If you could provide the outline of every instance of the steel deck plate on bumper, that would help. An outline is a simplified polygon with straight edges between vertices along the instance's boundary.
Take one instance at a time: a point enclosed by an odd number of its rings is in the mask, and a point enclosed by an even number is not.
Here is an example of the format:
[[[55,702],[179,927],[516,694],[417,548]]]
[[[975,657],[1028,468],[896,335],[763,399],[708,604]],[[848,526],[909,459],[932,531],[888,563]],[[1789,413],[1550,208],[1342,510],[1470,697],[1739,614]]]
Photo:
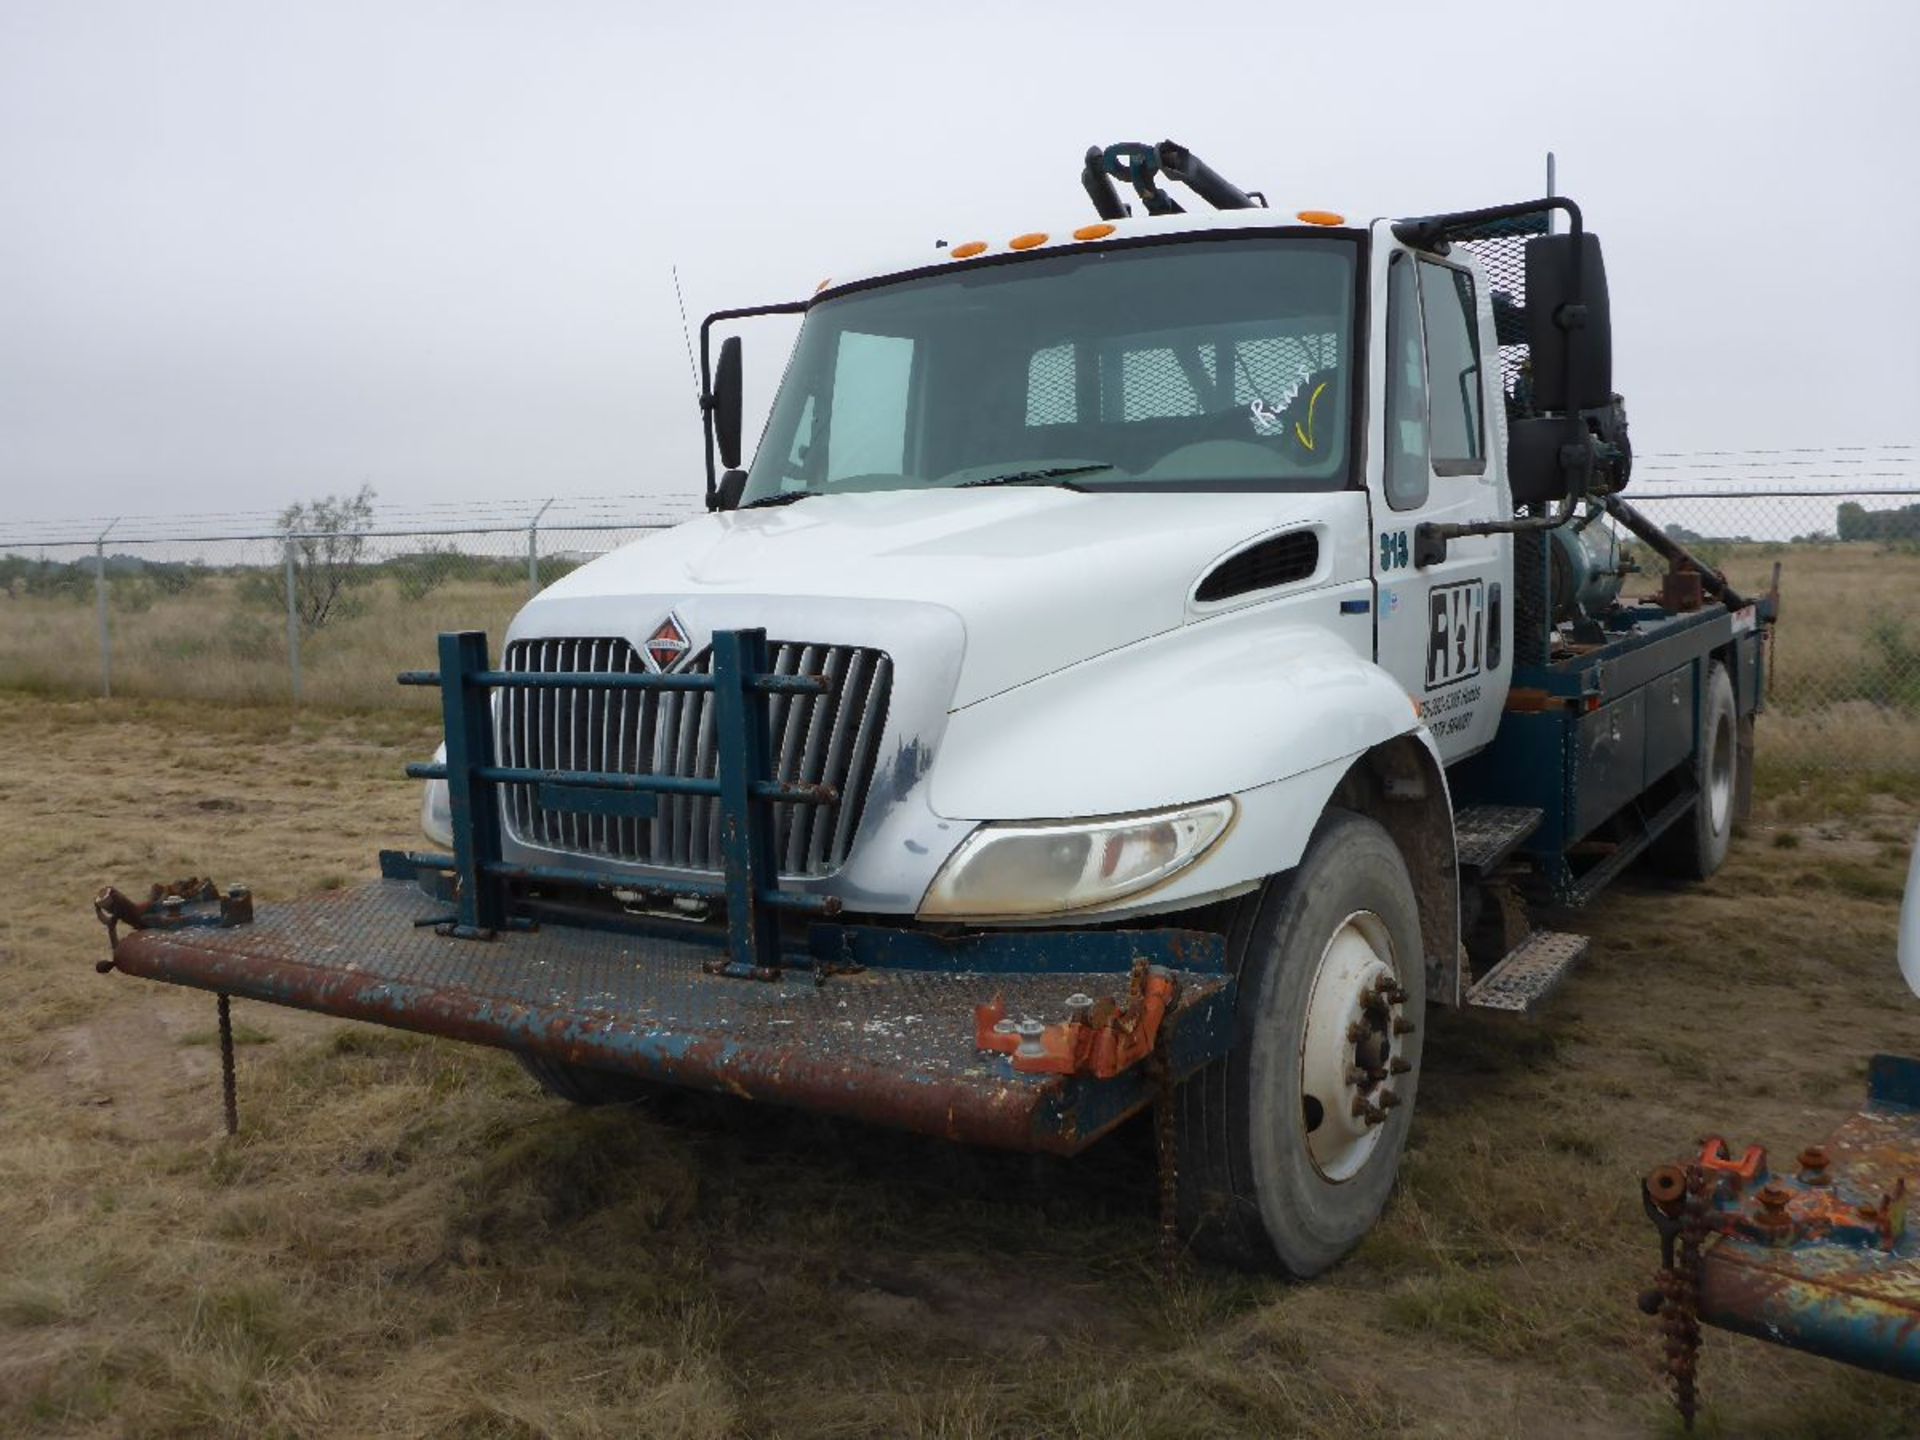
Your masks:
[[[1735,1236],[1720,1237],[1702,1257],[1700,1314],[1709,1323],[1909,1379],[1920,1379],[1920,1233],[1908,1223],[1890,1249],[1809,1238],[1774,1245]],[[1872,1207],[1920,1179],[1920,1061],[1877,1055],[1870,1066],[1870,1097],[1866,1108],[1847,1119],[1827,1142],[1833,1197],[1848,1206]]]
[[[258,906],[254,924],[232,928],[148,929],[122,935],[115,950],[115,967],[129,974],[430,1034],[545,1055],[588,1066],[822,1111],[966,1142],[1068,1154],[1083,1148],[1153,1098],[1149,1067],[1141,1064],[1111,1080],[1015,1073],[1006,1057],[975,1051],[973,1008],[1001,994],[1011,1014],[1056,1021],[1074,990],[1125,998],[1127,974],[967,973],[875,967],[817,984],[806,968],[770,983],[705,974],[712,946],[650,935],[553,925],[484,942],[447,938],[419,924],[447,909],[407,880],[386,880],[299,902]],[[1219,974],[1179,972],[1179,1000],[1167,1018],[1173,1069],[1186,1074],[1220,1051],[1231,1020],[1230,980]]]

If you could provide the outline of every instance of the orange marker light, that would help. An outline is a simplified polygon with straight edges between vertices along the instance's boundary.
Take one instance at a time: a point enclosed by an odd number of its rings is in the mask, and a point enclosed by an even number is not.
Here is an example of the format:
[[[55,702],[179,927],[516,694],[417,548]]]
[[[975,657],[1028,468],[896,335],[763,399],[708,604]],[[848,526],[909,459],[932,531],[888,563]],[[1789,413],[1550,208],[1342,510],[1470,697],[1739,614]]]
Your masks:
[[[1297,213],[1296,218],[1304,223],[1319,226],[1340,226],[1345,224],[1345,217],[1339,213],[1322,210],[1304,210]]]
[[[1016,237],[1009,242],[1011,248],[1018,251],[1030,249],[1045,244],[1050,237],[1044,232],[1030,232]]]
[[[822,279],[816,287],[816,295],[822,292],[831,284],[831,277]]]
[[[985,241],[971,241],[954,247],[950,253],[953,259],[967,259],[984,253],[988,247]]]
[[[1078,241],[1092,241],[1104,238],[1114,232],[1115,228],[1112,224],[1098,223],[1081,227],[1073,232],[1073,238]]]

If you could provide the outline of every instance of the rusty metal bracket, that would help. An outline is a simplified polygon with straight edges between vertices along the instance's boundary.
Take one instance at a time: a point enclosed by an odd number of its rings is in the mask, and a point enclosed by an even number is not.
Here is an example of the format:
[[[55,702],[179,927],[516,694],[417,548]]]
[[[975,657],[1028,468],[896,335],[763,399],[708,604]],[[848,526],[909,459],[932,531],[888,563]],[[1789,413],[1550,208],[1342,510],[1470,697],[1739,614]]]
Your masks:
[[[229,928],[253,923],[254,915],[250,887],[235,885],[223,892],[211,879],[191,877],[181,880],[153,884],[145,901],[135,901],[112,886],[103,887],[93,898],[94,914],[108,932],[110,952],[118,947],[120,925],[133,930],[203,928]],[[111,957],[95,964],[97,973],[109,973],[115,966]]]
[[[1171,969],[1141,959],[1133,962],[1125,1007],[1106,996],[1097,1000],[1081,992],[1067,998],[1068,1019],[1050,1026],[1031,1019],[1012,1021],[1000,996],[975,1011],[975,1039],[978,1050],[1009,1054],[1014,1071],[1025,1074],[1088,1075],[1109,1080],[1153,1054],[1162,1019],[1177,997],[1178,981]]]

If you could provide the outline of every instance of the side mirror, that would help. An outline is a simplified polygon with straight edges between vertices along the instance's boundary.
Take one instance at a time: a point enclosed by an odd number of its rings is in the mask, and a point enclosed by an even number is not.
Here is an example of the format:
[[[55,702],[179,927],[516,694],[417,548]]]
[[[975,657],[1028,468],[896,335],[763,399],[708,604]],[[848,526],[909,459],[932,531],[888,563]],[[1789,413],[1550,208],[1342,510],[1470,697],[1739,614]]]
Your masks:
[[[714,419],[714,434],[721,463],[727,471],[738,470],[740,462],[743,398],[742,352],[740,336],[729,336],[722,342],[716,366],[711,401]]]
[[[1569,439],[1569,422],[1562,418],[1535,417],[1510,422],[1508,438],[1508,480],[1513,502],[1517,505],[1526,505],[1538,512],[1541,508],[1568,498],[1571,478],[1562,465],[1562,452]]]
[[[1527,325],[1532,367],[1533,402],[1539,409],[1556,412],[1580,411],[1608,405],[1612,394],[1610,313],[1604,263],[1598,236],[1584,232],[1536,237],[1527,243],[1525,260]]]

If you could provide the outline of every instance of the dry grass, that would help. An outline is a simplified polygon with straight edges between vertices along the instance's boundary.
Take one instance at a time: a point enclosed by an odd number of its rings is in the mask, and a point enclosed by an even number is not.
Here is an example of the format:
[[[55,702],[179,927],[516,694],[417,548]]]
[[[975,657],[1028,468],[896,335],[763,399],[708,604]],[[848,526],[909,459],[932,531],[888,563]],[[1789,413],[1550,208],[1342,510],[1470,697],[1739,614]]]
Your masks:
[[[1771,698],[1777,714],[1769,738],[1773,758],[1820,766],[1920,770],[1920,549],[1869,543],[1717,545],[1702,547],[1748,593],[1764,592],[1776,560],[1782,565],[1785,618],[1777,633]],[[113,610],[115,689],[121,695],[277,704],[288,699],[289,677],[284,612],[245,598],[243,578],[217,573],[181,596],[156,595],[125,582],[114,593],[150,602],[145,610]],[[391,574],[352,594],[363,611],[306,636],[302,643],[305,703],[322,708],[431,708],[432,695],[391,684],[398,670],[432,666],[435,635],[448,629],[482,628],[498,643],[525,594],[512,565],[495,565],[495,580],[453,579],[414,602]],[[70,598],[0,594],[0,687],[51,695],[93,695],[99,687],[97,620],[89,591]]]
[[[376,846],[410,840],[416,795],[397,770],[434,741],[428,719],[145,702],[63,702],[0,694],[0,866],[15,882],[0,919],[0,1433],[66,1435],[854,1436],[1639,1435],[1668,1432],[1648,1324],[1632,1305],[1656,1252],[1637,1205],[1636,1176],[1713,1126],[1790,1148],[1822,1135],[1859,1100],[1863,1061],[1875,1048],[1911,1049],[1919,1010],[1893,969],[1893,899],[1920,793],[1856,776],[1822,788],[1776,772],[1763,787],[1764,815],[1716,882],[1691,893],[1630,881],[1588,917],[1596,951],[1545,1022],[1522,1027],[1437,1015],[1405,1182],[1385,1221],[1352,1261],[1310,1287],[1198,1269],[1169,1294],[1153,1283],[1150,1147],[1126,1134],[1072,1164],[1038,1164],[769,1111],[691,1099],[633,1111],[580,1113],[541,1098],[502,1055],[243,1003],[242,1136],[221,1140],[208,997],[91,971],[104,943],[84,903],[93,886],[195,871],[250,881],[267,901],[368,875]],[[1920,1432],[1920,1396],[1893,1383],[1716,1333],[1704,1356],[1711,1433],[1747,1436],[1897,1436]]]
[[[115,695],[277,705],[290,700],[290,672],[285,611],[248,597],[243,578],[218,574],[179,596],[159,596],[142,610],[110,610],[113,639],[112,678]],[[396,686],[393,677],[402,670],[435,667],[435,636],[451,629],[485,629],[497,644],[527,595],[523,582],[451,581],[412,601],[392,579],[383,579],[350,593],[356,610],[301,639],[303,703],[326,709],[434,708],[432,693]],[[0,594],[0,687],[53,696],[97,694],[100,683],[97,611],[90,598]]]

